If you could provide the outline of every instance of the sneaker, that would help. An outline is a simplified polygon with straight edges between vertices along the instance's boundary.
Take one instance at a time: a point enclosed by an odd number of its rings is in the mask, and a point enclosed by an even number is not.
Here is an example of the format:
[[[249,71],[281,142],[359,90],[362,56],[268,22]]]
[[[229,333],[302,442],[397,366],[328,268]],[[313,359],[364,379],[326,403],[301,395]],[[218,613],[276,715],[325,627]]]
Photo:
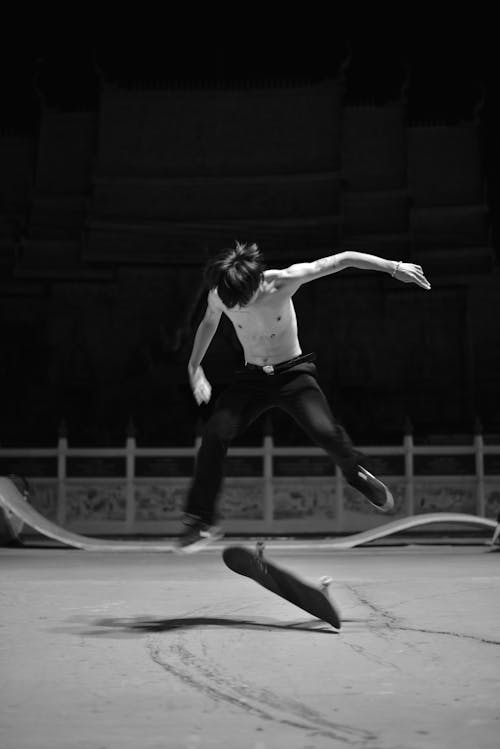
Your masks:
[[[360,492],[367,499],[369,503],[379,511],[384,512],[390,512],[394,507],[394,500],[392,494],[386,485],[361,466],[357,466],[353,477],[348,480],[348,483]]]
[[[194,553],[204,548],[213,542],[221,539],[224,535],[220,527],[208,525],[198,518],[192,517],[187,517],[185,521],[185,530],[177,541],[176,550],[183,553]]]

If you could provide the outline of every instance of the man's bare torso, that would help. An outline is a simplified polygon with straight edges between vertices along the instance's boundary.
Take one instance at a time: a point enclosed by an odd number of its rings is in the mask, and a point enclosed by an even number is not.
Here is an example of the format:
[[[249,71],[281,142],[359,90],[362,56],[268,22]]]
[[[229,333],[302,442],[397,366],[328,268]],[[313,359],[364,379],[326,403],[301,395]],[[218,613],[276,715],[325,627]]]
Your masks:
[[[244,352],[245,362],[259,365],[276,364],[301,354],[295,310],[292,299],[296,287],[285,282],[280,271],[271,270],[265,271],[263,280],[256,294],[249,304],[244,307],[227,308],[220,299],[215,289],[209,292],[209,304],[225,313],[231,321]]]

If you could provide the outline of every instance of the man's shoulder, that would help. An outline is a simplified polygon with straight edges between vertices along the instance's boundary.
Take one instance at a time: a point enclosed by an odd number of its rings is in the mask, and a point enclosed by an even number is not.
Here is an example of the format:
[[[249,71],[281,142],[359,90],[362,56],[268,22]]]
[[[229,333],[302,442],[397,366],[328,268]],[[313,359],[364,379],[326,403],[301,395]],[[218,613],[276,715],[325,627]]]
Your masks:
[[[207,298],[207,302],[209,307],[215,310],[222,311],[226,311],[225,306],[220,298],[216,288],[214,288],[209,290]]]
[[[283,269],[275,269],[265,270],[264,277],[265,282],[273,285],[276,290],[285,289],[293,286],[294,277],[290,273],[288,267]]]
[[[222,306],[222,302],[218,294],[218,292],[216,288],[211,288],[213,289],[209,289],[207,298],[209,303],[214,305],[221,306]]]
[[[279,276],[283,271],[279,269],[266,269],[263,274],[265,280],[271,280]]]
[[[264,281],[269,283],[274,282],[275,284],[279,284],[285,282],[287,278],[287,272],[286,274],[287,269],[269,269],[264,272]]]

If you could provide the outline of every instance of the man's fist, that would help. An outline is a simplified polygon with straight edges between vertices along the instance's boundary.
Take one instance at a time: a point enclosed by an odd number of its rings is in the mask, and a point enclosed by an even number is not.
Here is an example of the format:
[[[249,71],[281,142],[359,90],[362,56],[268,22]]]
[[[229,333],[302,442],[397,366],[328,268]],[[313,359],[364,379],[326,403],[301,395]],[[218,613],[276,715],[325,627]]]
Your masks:
[[[212,390],[210,384],[206,378],[202,368],[198,367],[193,373],[189,372],[189,377],[192,390],[195,399],[198,405],[209,402]]]

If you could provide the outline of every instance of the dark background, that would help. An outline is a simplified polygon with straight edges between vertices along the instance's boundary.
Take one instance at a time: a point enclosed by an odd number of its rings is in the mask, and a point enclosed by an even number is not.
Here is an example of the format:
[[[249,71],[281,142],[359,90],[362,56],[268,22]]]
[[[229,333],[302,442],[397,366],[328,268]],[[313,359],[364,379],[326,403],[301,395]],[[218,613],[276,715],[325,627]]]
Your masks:
[[[410,11],[404,20],[367,16],[347,21],[320,16],[299,18],[283,15],[282,19],[247,9],[236,22],[233,14],[180,16],[143,27],[140,18],[136,28],[130,18],[124,26],[122,16],[117,18],[116,25],[95,23],[93,30],[86,30],[86,19],[68,24],[66,18],[42,19],[40,28],[12,29],[12,37],[6,36],[1,50],[3,103],[2,122],[17,127],[27,126],[35,119],[38,107],[33,92],[33,76],[47,85],[46,96],[51,103],[70,108],[96,102],[96,68],[104,72],[107,80],[128,81],[210,80],[218,82],[249,78],[322,78],[338,74],[340,64],[349,57],[349,97],[368,96],[381,103],[398,94],[403,79],[410,73],[411,85],[410,117],[459,119],[470,116],[470,108],[482,91],[491,108],[497,104],[496,66],[498,62],[497,41],[492,17],[478,14],[469,17],[455,13],[446,19]]]
[[[99,111],[102,81],[121,87],[201,86],[216,89],[249,82],[249,86],[286,81],[308,85],[335,78],[345,69],[344,105],[366,100],[378,107],[397,100],[407,91],[407,123],[438,122],[451,126],[477,120],[492,262],[472,273],[489,281],[498,277],[499,133],[496,42],[491,18],[436,18],[410,8],[404,19],[363,16],[349,19],[299,10],[271,18],[269,10],[255,5],[216,16],[188,9],[174,17],[167,7],[163,19],[123,19],[123,14],[114,21],[78,16],[31,19],[29,27],[17,18],[1,53],[2,93],[1,132],[38,140],[43,111]],[[114,399],[120,384],[109,381],[103,388],[96,373],[81,374],[87,365],[76,365],[80,376],[50,382],[50,361],[43,338],[19,316],[17,327],[11,316],[3,325],[5,358],[1,369],[4,418],[0,440],[3,444],[54,442],[61,418],[65,418],[72,441],[100,444],[121,442],[131,417],[142,442],[190,442],[199,413],[192,401],[183,375],[193,327],[204,309],[191,305],[191,329],[177,346],[175,335],[189,313],[190,299],[185,299],[177,319],[156,320],[155,331],[148,330],[147,314],[137,354],[122,373],[129,387]],[[475,378],[472,393],[470,384],[447,385],[437,353],[450,343],[438,335],[460,337],[469,315],[455,296],[456,287],[469,288],[472,269],[449,254],[449,264],[457,264],[459,278],[450,282],[446,269],[430,266],[431,280],[442,305],[428,312],[434,331],[427,350],[436,352],[434,362],[415,360],[416,366],[425,369],[427,388],[434,377],[434,388],[424,407],[411,396],[419,377],[404,376],[397,382],[371,388],[370,377],[350,390],[346,377],[326,361],[322,371],[326,389],[357,442],[399,441],[406,418],[410,417],[421,440],[442,434],[456,438],[471,431],[478,415],[491,435],[500,431],[500,410],[494,395],[500,367],[490,348],[500,343],[497,315],[485,313],[477,325],[489,333],[471,341],[486,372],[487,352],[491,359],[491,376]],[[223,329],[217,354],[229,368],[240,355],[229,330]],[[305,334],[321,352],[321,339],[307,333],[321,321],[317,302],[305,301],[304,314],[309,316]],[[389,287],[378,281],[377,298],[394,310],[411,310],[413,295],[406,304],[389,295]],[[292,426],[273,415],[279,440],[306,441]],[[345,280],[344,297],[356,302],[369,280]],[[194,290],[205,249],[200,248],[199,264],[178,267]],[[215,391],[224,386],[225,372],[212,363]],[[5,265],[3,294],[16,277],[12,266]],[[29,234],[29,226],[18,227],[13,238],[19,263],[19,234]],[[244,440],[260,439],[261,423]],[[441,327],[436,315],[451,317]],[[380,356],[386,358],[389,344],[386,340]],[[36,144],[32,180],[36,183]],[[407,361],[403,372],[411,370],[412,361]],[[260,241],[254,236],[236,238]]]

